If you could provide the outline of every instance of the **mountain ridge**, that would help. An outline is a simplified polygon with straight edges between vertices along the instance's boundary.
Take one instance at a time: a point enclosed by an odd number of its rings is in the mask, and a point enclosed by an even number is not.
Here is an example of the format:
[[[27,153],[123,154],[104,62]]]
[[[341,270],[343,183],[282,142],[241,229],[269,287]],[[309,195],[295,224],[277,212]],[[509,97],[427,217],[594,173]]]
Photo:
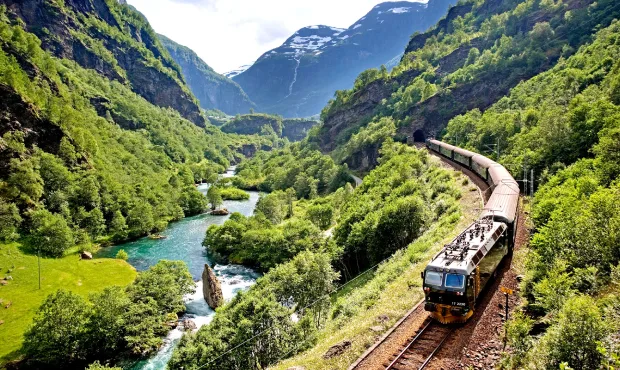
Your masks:
[[[381,3],[374,7],[363,17],[346,29],[321,25],[303,27],[293,34],[279,47],[265,52],[251,67],[239,74],[232,77],[258,106],[259,110],[268,113],[279,114],[285,117],[305,117],[318,114],[331,98],[336,90],[350,88],[358,74],[369,68],[376,68],[387,63],[403,52],[412,34],[417,31],[422,31],[433,25],[455,1],[449,0],[431,0],[427,3],[422,3],[403,1]]]
[[[238,84],[229,78],[216,72],[202,59],[191,49],[174,41],[163,35],[159,34],[158,36],[163,44],[177,64],[181,67],[181,71],[188,85],[200,103],[200,106],[204,109],[216,109],[231,115],[248,112],[256,106]]]

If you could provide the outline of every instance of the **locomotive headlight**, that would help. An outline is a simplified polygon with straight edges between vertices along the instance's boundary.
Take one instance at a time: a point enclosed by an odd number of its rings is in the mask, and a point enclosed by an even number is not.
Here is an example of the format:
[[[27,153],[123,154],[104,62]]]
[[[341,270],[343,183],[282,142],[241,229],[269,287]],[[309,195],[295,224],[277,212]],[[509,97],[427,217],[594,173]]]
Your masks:
[[[456,292],[457,297],[458,296],[462,296],[463,294],[463,292]]]
[[[430,292],[430,288],[429,287],[425,287],[424,290],[426,292]]]

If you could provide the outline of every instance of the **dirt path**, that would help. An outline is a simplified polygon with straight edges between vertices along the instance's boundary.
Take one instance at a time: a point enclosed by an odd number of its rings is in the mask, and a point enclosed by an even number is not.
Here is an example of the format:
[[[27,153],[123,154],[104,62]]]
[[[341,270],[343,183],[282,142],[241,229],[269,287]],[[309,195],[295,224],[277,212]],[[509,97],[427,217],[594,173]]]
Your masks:
[[[497,279],[488,289],[471,320],[467,323],[458,327],[447,340],[441,349],[427,367],[429,369],[465,369],[470,366],[475,369],[494,369],[499,360],[503,348],[502,337],[504,315],[505,295],[498,290],[501,285],[517,292],[519,285],[516,278],[517,274],[513,265],[513,260],[512,256],[504,261],[499,269]],[[385,369],[392,357],[402,349],[421,327],[429,314],[423,310],[423,304],[419,303],[409,312],[373,346],[353,364],[348,369]],[[445,165],[462,172],[476,185],[479,191],[478,206],[481,199],[487,200],[490,195],[489,186],[471,171],[463,167],[439,157]],[[526,245],[529,239],[529,234],[525,226],[525,216],[521,210],[518,223],[517,238],[515,247],[516,251]],[[511,310],[519,303],[517,295],[509,296],[509,309]],[[469,213],[473,208],[469,205]]]

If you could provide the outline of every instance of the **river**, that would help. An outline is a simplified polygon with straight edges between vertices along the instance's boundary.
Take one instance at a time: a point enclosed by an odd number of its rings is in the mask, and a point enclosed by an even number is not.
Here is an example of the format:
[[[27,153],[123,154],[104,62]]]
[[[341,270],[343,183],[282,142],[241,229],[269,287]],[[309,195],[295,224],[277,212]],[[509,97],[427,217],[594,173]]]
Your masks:
[[[96,257],[114,257],[118,251],[122,249],[126,251],[129,257],[128,262],[139,271],[145,270],[162,259],[169,260],[182,260],[186,262],[195,281],[198,281],[196,291],[193,295],[186,297],[186,314],[179,320],[192,319],[198,327],[208,324],[212,320],[214,312],[206,303],[202,295],[202,285],[201,276],[205,263],[212,265],[202,244],[207,228],[211,225],[220,225],[229,217],[215,216],[204,214],[187,218],[169,225],[167,229],[161,234],[167,238],[158,240],[153,240],[146,238],[103,249]],[[249,288],[255,281],[259,275],[249,268],[236,265],[215,265],[214,270],[220,281],[225,300],[230,300],[238,292]],[[181,326],[170,332],[166,339],[163,348],[153,357],[125,367],[132,370],[156,370],[165,369],[175,347],[183,332]],[[238,212],[247,216],[252,215],[259,197],[258,192],[250,192],[250,199],[246,201],[225,201],[223,206],[231,212]],[[205,194],[208,189],[208,185],[201,185],[197,188]],[[224,176],[231,176],[233,170],[229,170]]]

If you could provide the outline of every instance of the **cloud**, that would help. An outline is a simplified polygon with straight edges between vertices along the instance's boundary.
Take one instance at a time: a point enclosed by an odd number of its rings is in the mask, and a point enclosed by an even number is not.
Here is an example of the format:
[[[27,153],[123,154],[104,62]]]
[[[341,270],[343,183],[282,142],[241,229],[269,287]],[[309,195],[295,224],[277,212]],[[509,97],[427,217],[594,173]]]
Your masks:
[[[262,45],[270,43],[278,39],[286,38],[292,34],[288,27],[282,22],[271,22],[265,23],[257,22],[257,30],[256,39],[258,43]]]
[[[209,8],[215,10],[218,2],[218,0],[170,0],[171,2],[176,3],[195,5],[196,6]]]

